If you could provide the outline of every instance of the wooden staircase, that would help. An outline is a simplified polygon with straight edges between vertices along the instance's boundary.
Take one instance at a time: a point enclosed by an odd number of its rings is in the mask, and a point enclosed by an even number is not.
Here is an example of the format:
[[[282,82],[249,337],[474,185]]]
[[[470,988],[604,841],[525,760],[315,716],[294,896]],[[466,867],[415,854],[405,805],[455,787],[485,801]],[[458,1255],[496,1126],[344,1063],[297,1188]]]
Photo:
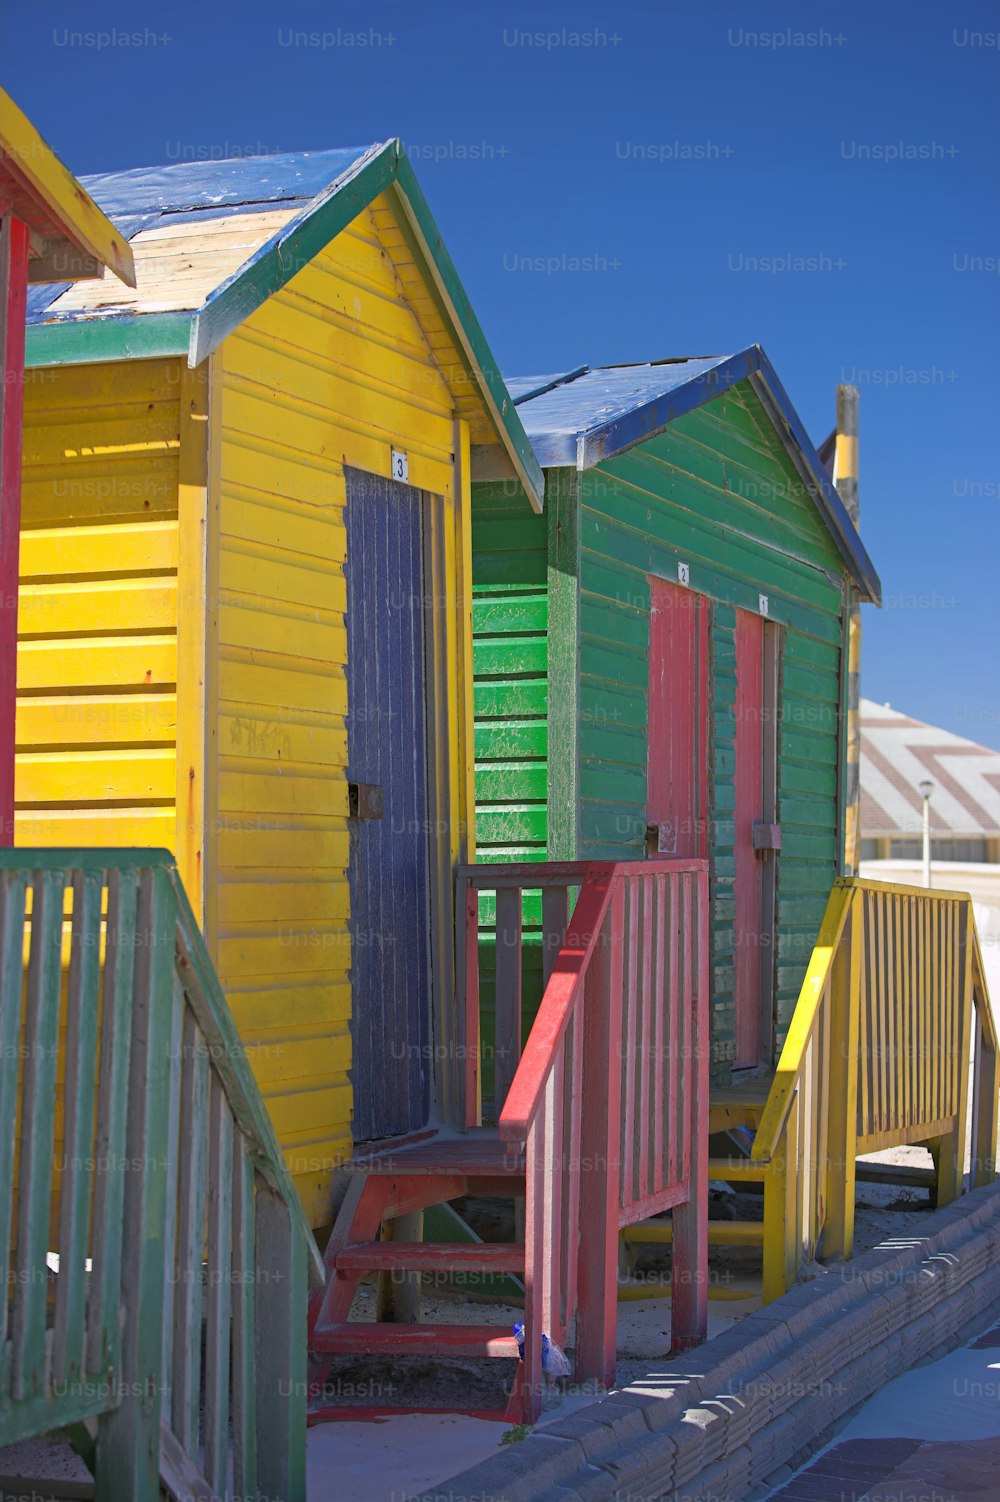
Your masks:
[[[94,1475],[94,1484],[0,1479],[0,1495],[96,1496],[99,1502],[305,1496],[306,1280],[323,1276],[320,1255],[172,858],[166,851],[23,849],[0,849],[0,1229],[5,1297],[0,1309],[0,1449],[53,1432],[66,1435]]]
[[[773,1074],[757,1074],[735,1084],[711,1086],[708,1115],[709,1137],[715,1137],[740,1127],[756,1133],[764,1113],[774,1080]],[[765,1214],[762,1220],[708,1220],[707,1237],[709,1247],[742,1247],[763,1251],[768,1231],[768,1204],[773,1217],[783,1208],[774,1196],[764,1194]],[[707,1158],[707,1179],[735,1185],[755,1183],[765,1187],[770,1165],[755,1162],[749,1155]],[[673,1240],[672,1224],[664,1221],[646,1221],[624,1229],[622,1235],[626,1245],[671,1244]],[[763,1267],[762,1294],[764,1303],[786,1291],[779,1283],[785,1269],[776,1269]],[[778,1229],[783,1234],[783,1219]]]
[[[321,1390],[332,1356],[362,1352],[367,1355],[519,1358],[518,1345],[508,1324],[397,1323],[391,1320],[350,1321],[348,1317],[362,1278],[368,1273],[513,1273],[524,1279],[526,1272],[524,1243],[425,1243],[417,1239],[379,1240],[379,1228],[403,1221],[436,1204],[467,1195],[510,1199],[527,1193],[524,1150],[501,1141],[496,1130],[482,1129],[468,1134],[426,1133],[413,1140],[394,1141],[352,1161],[348,1186],[325,1251],[326,1287],[311,1300],[309,1331],[313,1401],[309,1420],[352,1417],[351,1407],[322,1405]],[[507,1413],[519,1419],[521,1405],[515,1396]]]
[[[349,1405],[322,1406],[322,1392],[335,1356],[511,1357],[518,1362],[506,1417],[537,1419],[546,1383],[543,1336],[561,1347],[574,1326],[575,1378],[608,1387],[615,1372],[619,1229],[671,1209],[679,1275],[672,1303],[672,1345],[681,1349],[705,1339],[707,1313],[705,1132],[708,1022],[707,866],[703,861],[645,861],[466,866],[460,870],[457,911],[464,915],[460,1048],[456,1048],[456,1125],[378,1146],[353,1160],[326,1253],[326,1287],[311,1303],[309,1325],[311,1420],[352,1416]],[[397,1316],[362,1322],[349,1317],[361,1279],[370,1272],[420,1275],[429,1271],[516,1274],[524,1281],[523,1358],[509,1325],[409,1324]],[[419,1212],[467,1195],[524,1200],[524,1244],[421,1243]],[[497,1126],[483,1124],[480,1080],[479,913],[485,895],[495,894]],[[521,1051],[522,918],[533,902],[540,909],[546,990]]]
[[[835,882],[773,1077],[751,1078],[711,1093],[709,1133],[746,1128],[754,1135],[749,1155],[707,1159],[708,1179],[763,1187],[763,1222],[710,1222],[709,1244],[763,1246],[762,1301],[778,1298],[793,1285],[804,1261],[852,1256],[856,1180],[897,1183],[927,1188],[941,1205],[965,1191],[967,1133],[972,1187],[995,1179],[1000,1051],[970,895],[841,877]],[[934,1170],[915,1170],[857,1161],[891,1147],[926,1144],[934,1160]],[[636,1225],[625,1230],[626,1242],[670,1240],[669,1227]]]

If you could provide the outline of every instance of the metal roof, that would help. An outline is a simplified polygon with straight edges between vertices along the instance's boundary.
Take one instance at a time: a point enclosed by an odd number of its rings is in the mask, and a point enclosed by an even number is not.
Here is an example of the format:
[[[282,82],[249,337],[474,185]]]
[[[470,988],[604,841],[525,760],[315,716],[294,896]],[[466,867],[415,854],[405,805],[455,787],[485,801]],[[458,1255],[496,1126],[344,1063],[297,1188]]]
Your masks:
[[[565,374],[508,378],[507,384],[541,466],[589,469],[659,434],[676,418],[718,397],[739,381],[749,380],[831,534],[864,601],[881,603],[880,580],[823,464],[763,349],[757,344],[735,354],[681,358],[641,364],[578,368]]]
[[[534,507],[541,511],[544,481],[523,426],[398,138],[368,146],[172,165],[90,176],[82,180],[130,245],[135,260],[137,285],[134,293],[100,283],[86,288],[65,284],[35,289],[29,298],[25,364],[37,366],[185,354],[191,367],[199,365],[219,344],[384,192],[394,202],[411,257],[423,275],[431,299]]]
[[[174,164],[83,176],[80,182],[133,247],[140,281],[134,297],[117,296],[111,288],[100,302],[81,303],[66,284],[33,288],[29,294],[27,320],[29,325],[52,321],[69,322],[127,312],[137,314],[165,311],[156,296],[165,270],[163,248],[167,230],[179,230],[168,238],[186,270],[199,252],[209,222],[243,216],[254,227],[236,250],[246,252],[232,259],[226,277],[274,235],[279,214],[283,225],[325,189],[333,186],[379,146],[371,146],[225,160]],[[202,304],[196,284],[174,277],[174,310],[195,310]],[[207,278],[218,272],[208,291],[225,279],[222,273],[228,263],[217,256],[204,267]],[[273,210],[276,221],[268,221],[261,209]]]
[[[861,699],[861,826],[864,837],[918,835],[922,828],[922,798],[918,784],[928,778],[934,785],[930,803],[931,832],[965,837],[1000,836],[1000,753],[949,731],[923,723],[885,705]]]

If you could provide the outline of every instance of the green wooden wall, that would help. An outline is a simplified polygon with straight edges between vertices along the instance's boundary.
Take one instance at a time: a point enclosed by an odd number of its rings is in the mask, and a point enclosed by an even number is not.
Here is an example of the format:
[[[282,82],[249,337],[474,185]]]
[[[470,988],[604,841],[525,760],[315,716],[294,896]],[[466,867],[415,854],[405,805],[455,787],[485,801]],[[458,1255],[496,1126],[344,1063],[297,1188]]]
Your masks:
[[[473,601],[477,859],[481,862],[543,860],[547,857],[548,646],[547,517],[534,514],[518,481],[473,485]],[[483,1049],[482,1084],[484,1101],[491,1099],[494,978],[493,900],[484,896],[480,903],[481,1024]],[[541,950],[535,936],[540,904],[530,903],[524,915],[525,971],[522,982],[526,1029],[541,993]]]
[[[757,610],[759,592],[768,594],[770,618],[783,625],[779,742],[779,812],[784,846],[778,862],[777,1043],[780,1047],[839,861],[840,676],[845,590],[841,557],[750,387],[743,385],[673,423],[665,433],[583,475],[564,469],[546,475],[546,516],[535,517],[513,483],[473,486],[476,693],[477,839],[480,860],[541,856],[548,835],[553,858],[641,856],[644,838],[650,573],[676,580],[678,561],[689,563],[691,587],[712,598],[712,700],[713,1076],[725,1080],[734,1054],[733,977],[733,806],[736,607]],[[542,723],[548,705],[548,768]],[[546,663],[557,691],[546,692]],[[552,806],[546,825],[544,790]],[[548,626],[547,652],[539,641]]]

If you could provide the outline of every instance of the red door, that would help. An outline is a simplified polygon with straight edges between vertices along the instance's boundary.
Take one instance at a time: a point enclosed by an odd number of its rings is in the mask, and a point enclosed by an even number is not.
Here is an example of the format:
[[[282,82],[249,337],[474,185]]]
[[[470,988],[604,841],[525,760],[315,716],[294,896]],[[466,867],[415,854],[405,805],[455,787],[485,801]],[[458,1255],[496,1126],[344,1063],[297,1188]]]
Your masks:
[[[651,578],[647,795],[647,823],[659,827],[657,853],[682,857],[707,856],[708,766],[708,604],[705,598],[678,584]]]
[[[761,1057],[762,863],[754,847],[753,826],[762,819],[763,766],[763,622],[760,617],[738,609],[736,617],[735,791],[734,820],[735,887],[734,980],[736,1067],[757,1066]]]

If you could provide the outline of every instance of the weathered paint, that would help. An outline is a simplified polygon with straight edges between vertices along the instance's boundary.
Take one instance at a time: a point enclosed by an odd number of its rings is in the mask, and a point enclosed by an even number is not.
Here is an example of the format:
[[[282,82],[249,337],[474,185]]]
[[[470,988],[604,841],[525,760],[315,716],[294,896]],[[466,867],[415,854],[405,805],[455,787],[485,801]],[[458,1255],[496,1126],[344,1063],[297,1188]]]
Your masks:
[[[344,466],[388,477],[391,447],[404,448],[428,524],[429,698],[434,725],[428,851],[434,893],[435,1015],[449,1013],[452,870],[471,854],[471,629],[469,615],[469,426],[457,413],[470,388],[432,298],[415,293],[420,274],[388,200],[379,200],[227,338],[206,367],[187,373],[178,361],[156,360],[38,370],[27,385],[23,511],[17,839],[21,843],[175,847],[238,1028],[309,1216],[318,1225],[328,1216],[330,1171],[352,1148],[347,787]],[[432,1079],[436,1100],[445,1094],[446,1080]],[[485,442],[490,425],[482,418],[475,437]]]
[[[578,489],[577,538],[561,564],[562,579],[579,578],[574,600],[561,608],[577,639],[559,651],[579,676],[575,736],[575,820],[558,849],[561,858],[634,858],[643,848],[647,812],[649,577],[677,580],[679,562],[689,565],[691,590],[710,598],[711,785],[709,794],[712,874],[713,1074],[726,1080],[735,1057],[734,924],[735,629],[737,608],[758,613],[760,592],[768,595],[769,617],[783,627],[778,789],[783,848],[777,859],[776,1046],[780,1048],[837,866],[838,702],[844,592],[843,559],[750,385],[744,382],[697,410],[677,418],[665,432],[589,471],[547,470],[547,497],[559,483]],[[528,769],[508,765],[506,783],[483,781],[494,773],[489,724],[516,715],[524,694],[522,642],[515,633],[512,656],[486,655],[485,633],[476,637],[478,824],[480,847],[514,855],[530,811],[531,852],[541,851],[555,810],[540,799],[528,800]],[[545,537],[529,534],[526,500],[495,482],[474,487],[474,564],[478,597],[500,598],[528,578],[552,610],[552,582],[543,588]],[[536,706],[547,705],[550,734],[572,680],[561,679],[557,694],[547,673],[532,680]]]
[[[179,362],[152,362],[38,372],[26,383],[20,572],[15,842],[20,845],[105,845],[176,847],[177,768],[178,472],[182,375]]]
[[[406,486],[349,469],[347,473],[346,531],[348,746],[349,782],[379,785],[384,800],[381,818],[350,818],[350,932],[352,955],[352,1071],[355,1140],[364,1140],[410,1132],[427,1124],[431,1051],[430,996],[427,745],[425,714],[423,519],[419,494]]]

